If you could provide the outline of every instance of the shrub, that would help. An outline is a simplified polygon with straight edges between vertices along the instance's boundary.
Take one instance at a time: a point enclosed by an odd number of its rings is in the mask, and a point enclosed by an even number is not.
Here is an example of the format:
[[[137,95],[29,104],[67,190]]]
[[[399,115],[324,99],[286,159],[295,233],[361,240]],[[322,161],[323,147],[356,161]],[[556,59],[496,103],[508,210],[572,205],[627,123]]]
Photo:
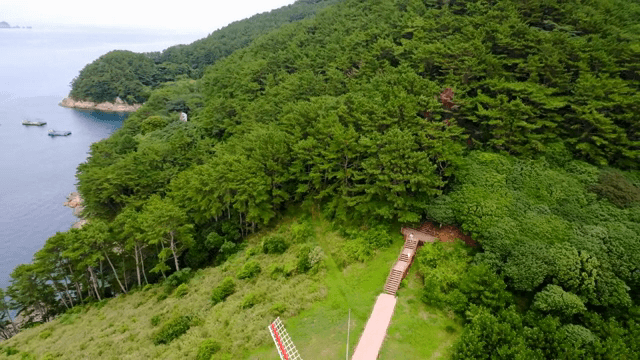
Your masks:
[[[283,303],[277,302],[279,303],[275,303],[270,307],[269,312],[274,316],[279,316],[285,313],[287,309],[287,306]]]
[[[36,356],[29,353],[24,352],[23,354],[22,352],[20,359],[23,360],[36,360]]]
[[[305,245],[299,250],[298,254],[297,269],[299,273],[305,273],[310,270],[312,265],[311,264],[309,257],[311,251],[310,247]]]
[[[59,319],[59,323],[62,324],[69,325],[73,324],[77,315],[73,314],[63,314]]]
[[[263,252],[266,254],[282,254],[287,250],[288,246],[284,236],[280,234],[275,234],[265,238],[262,243]]]
[[[211,339],[208,339],[203,341],[199,347],[197,356],[195,360],[210,360],[213,354],[217,353],[221,348],[219,343]]]
[[[176,287],[187,282],[192,276],[193,274],[190,268],[185,268],[183,269],[175,272],[168,277],[167,278],[164,283],[169,286],[172,287]]]
[[[14,347],[9,346],[4,350],[6,355],[11,356],[19,353],[19,350]]]
[[[258,247],[252,247],[248,249],[247,248],[246,253],[247,257],[250,257],[256,255],[260,252]]]
[[[158,295],[157,300],[159,302],[165,300],[168,296],[168,294],[164,293],[162,293]]]
[[[233,254],[237,251],[237,246],[234,242],[227,241],[222,244],[222,245],[219,252],[225,256],[229,256]]]
[[[284,275],[284,267],[283,265],[275,264],[271,264],[268,269],[269,276],[273,279],[276,279],[283,275]]]
[[[153,343],[156,345],[163,344],[167,344],[179,337],[185,333],[190,329],[191,323],[191,316],[178,316],[171,319],[163,325],[161,329],[153,335]]]
[[[169,119],[161,116],[150,116],[142,121],[140,127],[143,133],[143,134],[151,132],[160,129],[164,128],[169,123]]]
[[[45,330],[40,333],[39,336],[41,339],[45,339],[49,338],[52,334],[51,330]]]
[[[152,326],[157,326],[161,321],[161,316],[159,315],[154,315],[150,320]]]
[[[366,261],[374,254],[375,250],[388,246],[392,243],[392,238],[383,226],[376,226],[366,231],[349,229],[343,229],[344,235],[350,238],[345,247],[345,249],[349,257],[358,261]]]
[[[204,244],[209,250],[213,250],[220,249],[223,244],[224,244],[225,240],[225,238],[218,234],[218,233],[214,231],[208,234]]]
[[[211,299],[214,305],[225,300],[229,296],[235,292],[235,283],[231,277],[227,277],[213,290]]]
[[[254,293],[250,293],[244,296],[241,306],[244,310],[245,309],[251,308],[260,302],[261,295],[259,295]]]
[[[248,261],[248,262],[244,264],[244,265],[240,271],[238,271],[237,276],[240,279],[246,279],[255,277],[255,276],[261,272],[261,268],[258,262],[256,261]]]
[[[284,267],[283,272],[286,277],[289,277],[294,275],[297,268],[297,263],[293,262],[292,262],[284,265]]]
[[[301,223],[296,222],[291,225],[290,230],[291,240],[295,243],[300,243],[305,242],[314,237],[315,233],[313,228],[310,223],[305,221]]]
[[[179,297],[179,298],[183,297],[188,293],[189,289],[187,284],[182,284],[178,286],[174,292],[174,296]]]
[[[621,208],[628,207],[635,203],[640,202],[640,188],[636,187],[621,174],[614,171],[608,171],[601,173],[597,184],[591,187],[591,190],[598,194],[599,196],[607,198],[612,203]]]
[[[325,255],[321,247],[317,246],[313,248],[309,254],[309,261],[312,269],[318,269],[322,263],[325,257]]]

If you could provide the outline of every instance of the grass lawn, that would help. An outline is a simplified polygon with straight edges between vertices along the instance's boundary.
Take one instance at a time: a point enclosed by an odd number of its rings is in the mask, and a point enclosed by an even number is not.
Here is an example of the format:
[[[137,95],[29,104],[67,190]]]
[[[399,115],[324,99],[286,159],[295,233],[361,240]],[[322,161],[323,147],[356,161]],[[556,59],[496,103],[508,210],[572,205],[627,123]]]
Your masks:
[[[462,329],[462,325],[458,319],[454,318],[453,313],[439,310],[428,306],[421,301],[422,285],[416,267],[412,267],[404,281],[407,285],[401,288],[397,294],[398,299],[393,318],[386,339],[379,356],[379,360],[394,360],[427,359],[448,358],[451,346]]]
[[[379,251],[364,263],[356,262],[344,267],[344,246],[348,241],[331,229],[331,223],[315,218],[308,226],[315,235],[301,242],[296,242],[282,255],[263,254],[260,245],[263,234],[250,238],[246,249],[233,256],[224,265],[198,270],[188,284],[188,293],[183,297],[176,296],[162,285],[156,285],[146,291],[137,291],[90,307],[73,309],[78,313],[68,313],[51,322],[24,331],[13,338],[0,344],[0,359],[136,359],[195,359],[200,345],[205,339],[214,339],[222,345],[219,359],[279,359],[266,326],[279,314],[303,359],[344,359],[346,348],[348,312],[351,308],[351,328],[349,348],[352,355],[377,297],[382,291],[385,280],[403,244],[402,236],[394,230],[392,245]],[[407,288],[400,290],[398,303],[387,340],[383,346],[381,359],[424,359],[446,354],[460,327],[445,314],[428,309],[419,299],[420,291],[419,279],[412,275]],[[326,257],[323,268],[317,273],[295,275],[288,277],[271,272],[276,267],[287,269],[296,265],[298,249],[305,244],[321,247]],[[192,315],[197,319],[185,334],[165,345],[153,345],[152,337],[160,328],[176,315]],[[236,291],[223,302],[213,306],[210,301],[211,291],[226,277],[232,277],[236,283]],[[248,260],[258,262],[262,270],[255,278],[242,280],[237,278],[238,272]],[[291,220],[282,222],[279,231],[286,235],[292,232]],[[19,351],[14,355],[6,355],[8,346]],[[247,307],[247,299],[253,300]],[[157,324],[152,325],[154,316]]]
[[[377,296],[381,293],[388,274],[403,244],[402,234],[397,233],[391,246],[378,252],[373,258],[365,263],[354,263],[340,270],[332,257],[326,259],[327,273],[326,284],[328,288],[328,293],[326,298],[316,303],[309,309],[290,319],[284,319],[286,327],[301,356],[306,359],[342,359],[346,353],[347,328],[349,309],[351,309],[351,329],[349,347],[352,354],[374,305]],[[316,229],[320,232],[319,243],[328,255],[331,251],[330,247],[340,242],[339,236],[328,230],[328,226],[317,223]],[[272,343],[250,354],[250,359],[280,359]]]

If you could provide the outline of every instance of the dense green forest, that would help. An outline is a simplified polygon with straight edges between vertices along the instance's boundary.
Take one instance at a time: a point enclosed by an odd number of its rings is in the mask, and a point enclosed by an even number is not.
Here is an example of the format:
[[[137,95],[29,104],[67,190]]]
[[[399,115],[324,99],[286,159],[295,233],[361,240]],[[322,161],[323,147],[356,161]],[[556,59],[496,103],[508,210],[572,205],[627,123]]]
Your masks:
[[[160,52],[144,53],[134,53],[129,51],[115,50],[104,55],[84,67],[80,73],[71,83],[70,97],[79,100],[87,100],[97,102],[112,102],[118,97],[130,104],[142,103],[148,99],[151,91],[166,82],[182,79],[201,79],[206,67],[227,56],[236,50],[247,46],[257,37],[284,25],[312,16],[318,11],[340,0],[299,0],[291,5],[253,16],[247,19],[232,23],[189,45],[175,45]]]
[[[416,262],[424,287],[422,302],[453,312],[466,323],[453,349],[453,358],[559,358],[638,359],[640,355],[640,174],[638,170],[640,151],[640,4],[619,0],[484,1],[346,0],[263,36],[206,69],[201,80],[181,79],[163,84],[151,92],[147,102],[108,139],[92,145],[89,160],[78,167],[78,189],[84,198],[89,225],[52,236],[33,261],[14,270],[8,307],[52,317],[81,302],[93,301],[128,292],[130,288],[182,275],[181,269],[218,265],[243,246],[244,239],[258,229],[273,227],[287,210],[316,211],[348,231],[365,231],[368,235],[353,236],[348,246],[356,261],[367,259],[387,242],[375,229],[425,220],[456,225],[475,239],[478,248],[438,243],[421,247]],[[300,257],[302,273],[312,257],[310,249]],[[178,111],[189,112],[189,123],[179,122]]]

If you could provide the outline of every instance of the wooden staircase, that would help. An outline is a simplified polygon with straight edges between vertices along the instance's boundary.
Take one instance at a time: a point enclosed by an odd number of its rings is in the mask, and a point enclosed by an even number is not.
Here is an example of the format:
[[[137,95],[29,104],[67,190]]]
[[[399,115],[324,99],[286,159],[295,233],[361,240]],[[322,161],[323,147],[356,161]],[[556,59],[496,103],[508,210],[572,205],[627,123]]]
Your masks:
[[[395,295],[398,289],[403,278],[403,276],[402,272],[392,269],[391,273],[390,274],[384,287],[385,294],[386,293],[390,295]]]
[[[411,228],[403,228],[402,232],[405,236],[405,243],[401,252],[388,277],[384,287],[384,292],[390,295],[395,295],[399,287],[402,280],[407,273],[412,262],[420,242],[433,242],[435,238],[427,234]]]

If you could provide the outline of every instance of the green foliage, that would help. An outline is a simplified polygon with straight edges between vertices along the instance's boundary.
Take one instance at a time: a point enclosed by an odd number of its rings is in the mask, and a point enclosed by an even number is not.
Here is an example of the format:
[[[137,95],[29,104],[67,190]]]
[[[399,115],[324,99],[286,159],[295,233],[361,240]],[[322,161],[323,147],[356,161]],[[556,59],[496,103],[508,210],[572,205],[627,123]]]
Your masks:
[[[212,292],[211,300],[214,305],[219,303],[223,301],[228,297],[235,292],[235,283],[231,277],[226,277]]]
[[[266,254],[281,254],[285,252],[288,248],[288,244],[287,244],[284,236],[280,234],[273,234],[273,235],[265,237],[262,243],[263,252]]]
[[[261,269],[260,264],[256,261],[253,260],[246,262],[242,268],[238,271],[236,275],[238,279],[249,279],[254,277],[260,273]]]
[[[212,339],[207,339],[202,342],[198,348],[198,352],[195,360],[210,360],[213,355],[218,352],[221,348],[220,344],[216,341]]]
[[[88,100],[100,103],[105,101],[112,102],[118,97],[125,101],[133,103],[141,103],[146,99],[149,88],[154,85],[153,76],[155,72],[155,65],[153,61],[143,54],[138,54],[128,51],[111,51],[85,67],[72,82],[71,98],[81,100]]]
[[[46,339],[52,335],[52,332],[49,330],[45,330],[47,331],[42,331],[39,335],[40,338],[42,339]]]
[[[290,233],[290,238],[293,243],[303,243],[308,241],[314,237],[315,232],[310,222],[306,221],[296,222],[292,223],[289,229]]]
[[[547,313],[554,313],[558,315],[571,317],[576,314],[584,312],[586,308],[582,300],[576,295],[569,292],[565,292],[560,286],[554,285],[547,285],[545,289],[535,295],[533,306],[534,309]]]
[[[277,302],[279,303],[274,303],[269,309],[269,311],[272,315],[277,317],[283,315],[287,310],[287,306],[283,303],[281,303]]]
[[[264,295],[256,293],[248,293],[243,299],[241,305],[242,309],[247,309],[251,308],[257,304],[261,302]]]
[[[449,307],[457,311],[464,311],[468,302],[467,295],[463,294],[459,289],[462,277],[467,273],[469,267],[469,263],[472,259],[463,243],[459,242],[453,243],[434,242],[436,243],[426,244],[418,251],[413,265],[418,267],[418,271],[422,276],[424,284],[424,291],[422,297],[424,302],[431,305]],[[472,297],[474,291],[485,291],[488,289],[474,289],[473,280],[469,279],[465,281],[465,291]]]
[[[520,160],[503,155],[472,152],[461,165],[452,191],[435,202],[427,212],[438,220],[458,223],[463,230],[470,231],[483,248],[474,258],[475,264],[465,269],[451,265],[447,271],[438,271],[448,257],[435,247],[423,246],[415,262],[419,266],[425,282],[424,300],[430,304],[449,307],[465,316],[468,323],[454,350],[454,358],[471,358],[497,353],[510,357],[569,358],[593,357],[604,347],[617,354],[628,354],[632,349],[627,345],[612,345],[603,331],[598,333],[591,319],[600,316],[628,316],[638,284],[632,274],[639,267],[630,263],[640,255],[640,248],[629,241],[637,241],[640,229],[630,225],[635,217],[632,206],[625,208],[612,205],[608,199],[600,199],[590,191],[598,179],[599,169],[576,161],[560,161],[561,167],[551,165],[544,160]],[[616,324],[610,331],[619,332],[622,339],[630,336],[628,325]],[[515,302],[521,307],[520,312],[505,311]],[[498,341],[485,342],[494,335]]]
[[[173,295],[176,297],[180,298],[185,296],[189,291],[189,286],[186,284],[181,284],[174,290]]]
[[[186,284],[194,274],[190,268],[185,268],[175,272],[168,277],[167,278],[164,283],[170,287],[175,287]]]
[[[13,347],[9,346],[5,348],[4,349],[5,354],[9,356],[17,354],[20,352],[19,350]]]
[[[141,133],[144,134],[152,132],[163,128],[168,125],[169,121],[167,118],[160,116],[154,115],[156,116],[150,116],[143,120],[140,125]]]
[[[297,257],[297,271],[300,273],[304,273],[308,272],[311,268],[312,267],[310,259],[311,252],[311,248],[309,246],[305,245],[299,249]]]
[[[387,230],[382,226],[376,226],[366,230],[361,230],[346,228],[342,229],[344,235],[349,237],[350,241],[345,248],[348,257],[357,261],[364,261],[370,259],[377,250],[388,246],[392,243],[392,239]]]
[[[591,187],[591,190],[603,197],[608,199],[613,204],[622,208],[628,207],[634,204],[640,203],[640,188],[639,188],[628,181],[621,173],[614,171],[603,171],[599,178],[598,184]]]
[[[156,326],[160,324],[162,317],[159,315],[155,315],[151,317],[150,321],[151,325],[155,327]]]
[[[20,358],[22,360],[37,360],[36,356],[32,354],[24,352],[19,355],[21,355]]]
[[[189,316],[183,316],[174,317],[167,321],[153,336],[152,340],[155,345],[167,344],[176,339],[185,333],[189,330],[191,326],[191,322],[192,318]]]

